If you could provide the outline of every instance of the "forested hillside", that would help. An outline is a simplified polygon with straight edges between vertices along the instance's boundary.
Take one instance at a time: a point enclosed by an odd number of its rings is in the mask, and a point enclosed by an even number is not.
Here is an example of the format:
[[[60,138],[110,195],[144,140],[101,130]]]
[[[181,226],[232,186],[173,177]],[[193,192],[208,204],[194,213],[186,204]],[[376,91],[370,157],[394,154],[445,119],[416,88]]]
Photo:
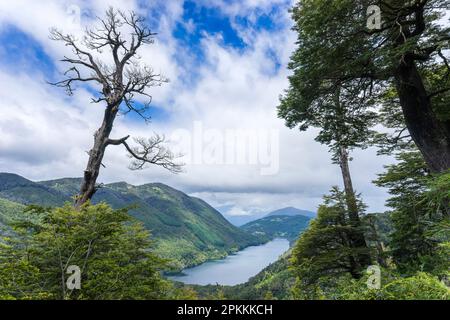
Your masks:
[[[288,239],[291,243],[298,238],[302,231],[306,230],[309,224],[310,218],[302,215],[295,215],[291,216],[283,215],[269,215],[269,216],[250,222],[240,227],[242,229],[253,235],[267,237],[271,239],[279,237]]]

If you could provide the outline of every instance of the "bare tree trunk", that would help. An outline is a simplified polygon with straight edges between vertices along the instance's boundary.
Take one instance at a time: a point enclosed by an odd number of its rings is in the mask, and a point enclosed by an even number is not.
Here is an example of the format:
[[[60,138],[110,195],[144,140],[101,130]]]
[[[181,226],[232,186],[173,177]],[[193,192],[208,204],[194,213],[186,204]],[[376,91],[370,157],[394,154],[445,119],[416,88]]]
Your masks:
[[[405,57],[405,60],[397,70],[396,75],[396,85],[406,124],[413,140],[421,152],[430,170],[435,173],[441,173],[447,171],[450,167],[450,121],[439,120],[436,116],[435,112],[432,107],[431,99],[427,92],[420,74],[414,62]]]
[[[346,148],[341,145],[339,151],[340,165],[343,179],[350,224],[354,229],[350,235],[350,240],[352,247],[363,252],[356,253],[356,257],[352,263],[353,267],[352,275],[359,274],[363,267],[370,265],[371,261],[370,254],[368,253],[368,249],[363,231],[356,198],[351,178],[348,161],[348,152]]]
[[[104,156],[105,150],[108,145],[109,138],[113,127],[114,121],[118,111],[119,104],[112,106],[108,106],[105,110],[102,126],[97,130],[94,136],[94,147],[90,150],[88,163],[84,173],[83,181],[81,187],[80,192],[75,201],[75,207],[78,208],[91,199],[97,190],[96,182],[102,165],[102,160]]]

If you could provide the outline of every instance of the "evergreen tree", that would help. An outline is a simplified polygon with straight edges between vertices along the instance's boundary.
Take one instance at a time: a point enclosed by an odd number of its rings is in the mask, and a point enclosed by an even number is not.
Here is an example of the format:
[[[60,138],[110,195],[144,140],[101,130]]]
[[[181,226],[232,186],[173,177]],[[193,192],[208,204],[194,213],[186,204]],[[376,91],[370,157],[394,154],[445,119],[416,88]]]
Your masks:
[[[288,126],[292,128],[298,125],[302,131],[311,126],[319,128],[320,130],[315,140],[330,147],[333,162],[340,166],[344,185],[346,204],[348,210],[350,221],[355,230],[361,230],[360,214],[349,168],[349,150],[356,148],[366,148],[374,135],[374,131],[369,128],[376,118],[376,114],[362,107],[360,112],[353,112],[350,106],[354,103],[362,103],[362,101],[351,88],[339,88],[330,94],[324,96],[318,101],[311,105],[299,104],[295,98],[298,94],[297,90],[292,90],[282,99],[279,108],[279,116],[285,119]],[[350,244],[355,247],[362,247],[366,246],[363,232],[356,232],[351,235]],[[353,261],[356,269],[369,265],[371,261],[370,257],[363,253]]]
[[[405,151],[397,156],[398,163],[386,167],[387,171],[379,176],[375,183],[379,186],[388,188],[391,195],[387,202],[388,206],[392,208],[391,215],[394,228],[389,244],[392,256],[398,268],[404,272],[414,272],[418,270],[427,271],[432,271],[435,266],[431,258],[436,252],[438,245],[442,241],[429,236],[432,226],[445,220],[445,208],[442,204],[449,199],[448,190],[450,190],[448,180],[444,179],[448,174],[438,178],[430,174],[425,162],[419,151]],[[448,181],[443,186],[431,188],[432,185],[436,186],[436,181]]]
[[[354,278],[359,278],[361,274],[361,265],[357,266],[355,262],[361,254],[369,255],[369,250],[366,246],[356,247],[350,242],[355,233],[362,233],[361,227],[356,227],[352,224],[346,199],[345,193],[334,187],[329,196],[324,197],[324,204],[319,207],[317,218],[312,221],[309,228],[303,233],[294,247],[291,261],[292,265],[292,269],[298,279],[296,287],[298,292],[303,292],[308,298],[317,298],[318,292],[324,289],[321,284],[331,283],[333,278],[344,275],[349,274]],[[357,203],[359,212],[364,212],[364,206],[359,200]]]

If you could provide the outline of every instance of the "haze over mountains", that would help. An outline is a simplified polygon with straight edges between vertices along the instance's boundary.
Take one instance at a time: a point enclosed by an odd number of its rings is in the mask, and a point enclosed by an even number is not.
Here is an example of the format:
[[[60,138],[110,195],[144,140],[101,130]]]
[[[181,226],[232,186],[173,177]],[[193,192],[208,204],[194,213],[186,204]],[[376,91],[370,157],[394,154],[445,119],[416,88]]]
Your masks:
[[[267,213],[248,215],[225,215],[226,218],[233,224],[237,226],[242,226],[252,221],[258,220],[268,216],[283,215],[287,216],[302,215],[307,217],[312,218],[316,217],[316,213],[311,211],[299,209],[292,207],[287,207],[280,209]]]
[[[290,216],[302,215],[307,217],[312,218],[316,217],[316,213],[311,211],[298,209],[293,207],[288,207],[270,212],[267,216],[275,216],[279,215]]]

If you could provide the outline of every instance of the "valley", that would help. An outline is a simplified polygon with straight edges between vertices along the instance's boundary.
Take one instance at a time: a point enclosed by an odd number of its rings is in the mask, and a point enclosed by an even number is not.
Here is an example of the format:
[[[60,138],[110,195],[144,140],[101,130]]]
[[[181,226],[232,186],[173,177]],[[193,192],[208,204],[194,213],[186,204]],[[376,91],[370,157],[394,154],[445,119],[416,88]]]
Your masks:
[[[144,227],[150,231],[155,241],[155,252],[162,257],[170,260],[174,271],[197,265],[209,260],[225,258],[228,254],[244,249],[249,246],[259,245],[268,241],[268,237],[254,236],[232,225],[216,210],[204,201],[187,195],[164,184],[156,183],[135,186],[122,182],[103,185],[93,198],[93,203],[106,202],[114,208],[128,207],[131,216],[143,223]],[[73,200],[71,195],[75,195],[82,180],[75,178],[67,178],[48,181],[34,182],[18,175],[7,173],[0,173],[0,227],[8,222],[21,213],[25,205],[34,204],[44,206],[58,206]]]
[[[307,227],[310,218],[302,214],[314,213],[293,208],[285,208],[267,214],[240,227],[233,226],[215,209],[199,198],[191,197],[180,191],[160,183],[153,183],[137,186],[122,182],[103,185],[91,201],[95,204],[105,202],[115,208],[129,208],[129,214],[144,225],[150,232],[155,242],[154,250],[157,255],[170,261],[171,269],[166,272],[170,279],[196,285],[216,284],[229,286],[240,285],[259,274],[262,270],[278,260],[288,249],[293,240]],[[0,233],[4,235],[13,235],[12,229],[8,225],[20,218],[27,205],[51,206],[60,206],[72,200],[72,195],[76,193],[81,182],[79,178],[65,178],[46,181],[34,182],[18,175],[9,173],[0,173]]]

